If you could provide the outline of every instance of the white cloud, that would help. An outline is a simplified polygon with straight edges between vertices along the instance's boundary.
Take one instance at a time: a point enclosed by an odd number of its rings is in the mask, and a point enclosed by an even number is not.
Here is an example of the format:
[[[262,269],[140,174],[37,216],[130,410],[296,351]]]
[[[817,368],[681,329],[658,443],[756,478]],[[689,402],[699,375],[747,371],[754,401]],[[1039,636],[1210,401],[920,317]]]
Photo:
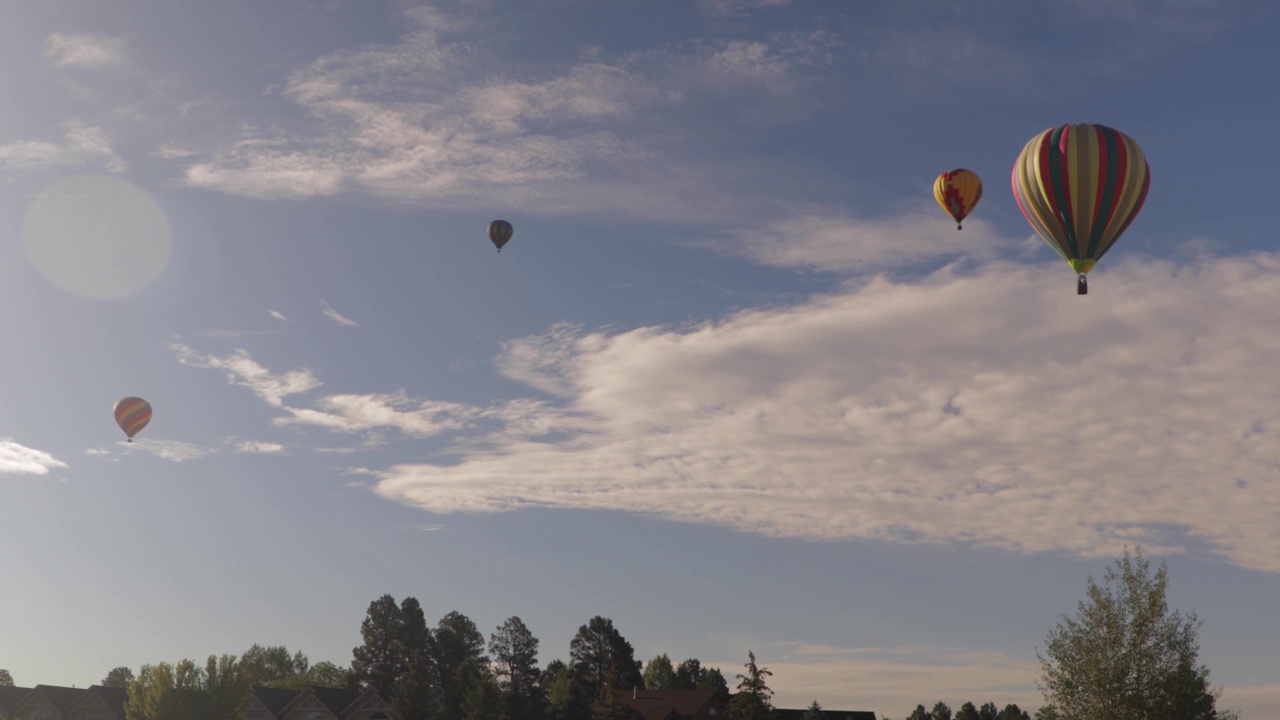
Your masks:
[[[334,309],[325,301],[321,300],[322,310],[324,315],[339,325],[348,326],[358,326],[359,323],[344,316]]]
[[[590,50],[574,64],[524,67],[517,78],[486,42],[447,38],[442,34],[470,28],[464,18],[433,15],[430,22],[410,12],[409,30],[400,42],[329,54],[292,73],[280,95],[305,112],[311,129],[280,136],[239,138],[185,168],[188,185],[265,199],[312,198],[347,192],[369,193],[393,201],[454,208],[487,207],[499,197],[504,206],[542,213],[621,212],[641,217],[708,220],[709,210],[734,206],[725,184],[741,177],[741,169],[690,154],[704,151],[671,121],[673,113],[688,112],[691,117],[725,97],[736,97],[760,115],[761,93],[786,95],[785,113],[804,103],[802,69],[825,61],[836,39],[824,35],[779,33],[762,40],[697,43],[611,57]]]
[[[186,461],[200,459],[216,452],[215,448],[210,448],[189,442],[173,440],[160,440],[145,438],[139,438],[130,443],[121,442],[116,445],[127,450],[135,448],[142,451],[149,452],[160,458],[180,463]]]
[[[175,343],[170,346],[180,363],[194,367],[221,370],[225,372],[230,383],[247,387],[256,395],[273,407],[281,407],[285,396],[304,393],[322,384],[309,369],[290,370],[282,374],[273,374],[251,358],[246,350],[239,349],[227,356],[201,355],[182,343]]]
[[[128,165],[111,147],[102,129],[73,121],[62,124],[65,129],[64,141],[60,143],[45,141],[20,141],[0,146],[0,167],[28,170],[78,165],[98,165],[111,172],[123,172]]]
[[[1059,263],[1031,267],[994,261],[967,275],[949,267],[914,283],[872,279],[854,289],[785,308],[749,311],[689,329],[643,328],[613,334],[554,329],[549,336],[513,343],[498,364],[508,376],[563,396],[563,407],[534,404],[511,416],[530,426],[545,417],[543,435],[475,431],[455,464],[401,464],[383,471],[376,490],[385,497],[436,512],[490,512],[537,506],[623,510],[771,535],[825,539],[872,538],[909,542],[968,543],[1025,553],[1062,551],[1083,556],[1111,556],[1124,544],[1142,543],[1154,553],[1210,552],[1247,567],[1280,573],[1274,510],[1279,502],[1280,386],[1271,383],[1280,337],[1258,331],[1280,322],[1280,257],[1261,255],[1193,260],[1180,267],[1153,260],[1111,261],[1094,274],[1093,295],[1076,296],[1073,275]],[[1003,521],[973,524],[976,514]]]
[[[285,446],[279,443],[268,442],[264,441],[244,441],[235,444],[235,452],[241,454],[279,454],[285,452]]]
[[[782,7],[792,4],[795,0],[697,0],[697,5],[702,11],[712,15],[725,16],[732,16],[745,15],[754,10],[775,7]]]
[[[91,34],[78,34],[52,33],[45,42],[45,53],[53,62],[55,67],[62,68],[66,67],[91,69],[119,65],[124,62],[125,46],[123,39]]]
[[[948,258],[990,259],[1018,248],[1019,244],[1000,235],[987,223],[979,219],[967,219],[963,230],[957,231],[936,207],[922,206],[918,211],[874,221],[861,220],[843,212],[819,209],[736,230],[730,240],[714,244],[723,251],[743,255],[761,264],[784,267],[796,267],[816,270],[865,272]],[[1024,246],[1029,250],[1037,250],[1043,243],[1037,240]]]
[[[269,316],[275,319],[286,322],[291,322],[291,320],[280,312],[276,310],[268,310]]]
[[[276,425],[313,425],[340,432],[356,433],[386,428],[391,428],[413,437],[428,437],[465,427],[469,421],[482,415],[482,411],[455,403],[415,400],[409,398],[402,393],[362,395],[353,394],[328,396],[317,401],[315,408],[285,408],[292,416],[273,420]]]
[[[24,474],[45,475],[53,468],[65,468],[69,466],[47,452],[27,447],[9,438],[0,439],[0,474]]]

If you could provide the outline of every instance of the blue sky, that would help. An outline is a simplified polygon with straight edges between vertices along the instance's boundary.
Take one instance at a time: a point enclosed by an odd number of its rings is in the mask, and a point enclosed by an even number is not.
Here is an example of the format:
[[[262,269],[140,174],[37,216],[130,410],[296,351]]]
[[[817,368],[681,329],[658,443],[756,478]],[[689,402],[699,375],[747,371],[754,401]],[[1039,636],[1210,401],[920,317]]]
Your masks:
[[[487,633],[518,614],[541,640],[541,662],[565,657],[575,629],[597,613],[612,619],[643,659],[696,657],[733,675],[754,649],[782,705],[871,710],[900,719],[920,702],[1040,704],[1034,649],[1127,543],[1170,565],[1172,605],[1202,617],[1202,656],[1226,691],[1222,705],[1259,716],[1280,697],[1280,523],[1280,385],[1275,382],[1280,275],[1273,190],[1277,4],[1120,0],[849,3],[835,0],[563,0],[399,2],[156,3],[55,0],[0,8],[0,334],[0,549],[6,570],[0,601],[0,662],[20,684],[92,685],[110,669],[275,644],[348,664],[368,602],[383,594],[418,597],[431,620],[458,609]],[[1142,212],[1078,298],[1070,269],[1029,229],[1008,188],[1013,159],[1033,134],[1068,121],[1108,124],[1137,139],[1151,164],[1152,188]],[[930,197],[934,176],[956,166],[979,172],[987,194],[959,234]],[[130,446],[112,422],[111,404],[129,394],[151,400],[156,418]],[[497,216],[515,224],[514,240],[496,255],[483,230]]]

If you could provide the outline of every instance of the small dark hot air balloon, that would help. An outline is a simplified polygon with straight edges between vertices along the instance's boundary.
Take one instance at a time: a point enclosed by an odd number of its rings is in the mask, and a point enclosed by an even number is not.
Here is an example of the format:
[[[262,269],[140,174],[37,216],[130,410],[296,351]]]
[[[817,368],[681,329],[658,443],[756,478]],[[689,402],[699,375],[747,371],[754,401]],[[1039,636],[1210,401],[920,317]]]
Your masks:
[[[943,172],[935,181],[934,190],[935,198],[941,207],[957,221],[957,230],[961,229],[961,221],[971,212],[982,197],[983,185],[978,175],[970,170],[961,168]]]
[[[148,424],[152,417],[152,407],[146,400],[136,397],[125,397],[116,402],[113,409],[113,414],[118,425],[125,433],[129,441]]]
[[[502,248],[513,236],[513,227],[509,221],[499,219],[491,222],[488,227],[488,236],[491,241],[500,252]]]

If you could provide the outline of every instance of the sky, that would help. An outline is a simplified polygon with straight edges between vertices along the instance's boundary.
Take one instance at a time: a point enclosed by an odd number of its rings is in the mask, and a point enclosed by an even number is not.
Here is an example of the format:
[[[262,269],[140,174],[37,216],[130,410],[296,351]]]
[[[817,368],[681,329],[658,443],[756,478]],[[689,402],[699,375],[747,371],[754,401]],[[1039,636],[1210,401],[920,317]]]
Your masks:
[[[1127,546],[1168,567],[1170,607],[1200,617],[1201,655],[1228,708],[1265,717],[1280,698],[1280,332],[1279,210],[1271,171],[1280,161],[1275,2],[1184,0],[941,1],[749,0],[306,0],[149,3],[138,0],[52,0],[0,6],[0,551],[0,662],[20,685],[94,685],[112,668],[241,652],[256,642],[347,665],[369,603],[383,594],[419,599],[430,623],[457,609],[488,635],[515,614],[540,638],[540,662],[567,658],[574,632],[596,614],[610,618],[642,659],[695,657],[734,678],[753,650],[782,706],[870,711],[897,720],[933,702],[1039,706],[1037,647]],[[1008,189],[1014,157],[1041,130],[1073,122],[1103,123],[1135,138],[1151,164],[1151,190],[1142,211],[1078,297],[1072,270],[1031,230]],[[936,174],[959,166],[980,174],[986,194],[959,233],[930,195]],[[110,410],[124,395],[149,399],[155,418],[129,445]],[[484,231],[495,217],[513,222],[513,240],[497,254]]]

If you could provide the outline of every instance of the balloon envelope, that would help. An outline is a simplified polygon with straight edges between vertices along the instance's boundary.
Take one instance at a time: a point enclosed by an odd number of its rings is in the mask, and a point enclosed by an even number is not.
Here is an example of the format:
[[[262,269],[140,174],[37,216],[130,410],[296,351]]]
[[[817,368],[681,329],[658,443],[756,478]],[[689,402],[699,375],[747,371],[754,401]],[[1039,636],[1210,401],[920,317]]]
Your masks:
[[[116,402],[113,411],[116,422],[130,440],[148,424],[152,416],[152,407],[146,400],[136,397],[125,397]]]
[[[970,170],[960,168],[941,173],[935,181],[934,190],[935,198],[941,207],[956,220],[959,228],[961,222],[973,209],[982,197],[983,189],[982,183],[978,175]]]
[[[1015,161],[1012,174],[1013,192],[1020,208],[1033,228],[1079,274],[1086,275],[1118,239],[1137,215],[1146,198],[1150,182],[1149,166],[1138,144],[1125,134],[1105,126],[1088,124],[1072,124],[1050,128],[1032,138]]]
[[[488,234],[491,241],[499,251],[511,238],[513,234],[513,226],[507,221],[498,219],[491,222],[488,228]]]

